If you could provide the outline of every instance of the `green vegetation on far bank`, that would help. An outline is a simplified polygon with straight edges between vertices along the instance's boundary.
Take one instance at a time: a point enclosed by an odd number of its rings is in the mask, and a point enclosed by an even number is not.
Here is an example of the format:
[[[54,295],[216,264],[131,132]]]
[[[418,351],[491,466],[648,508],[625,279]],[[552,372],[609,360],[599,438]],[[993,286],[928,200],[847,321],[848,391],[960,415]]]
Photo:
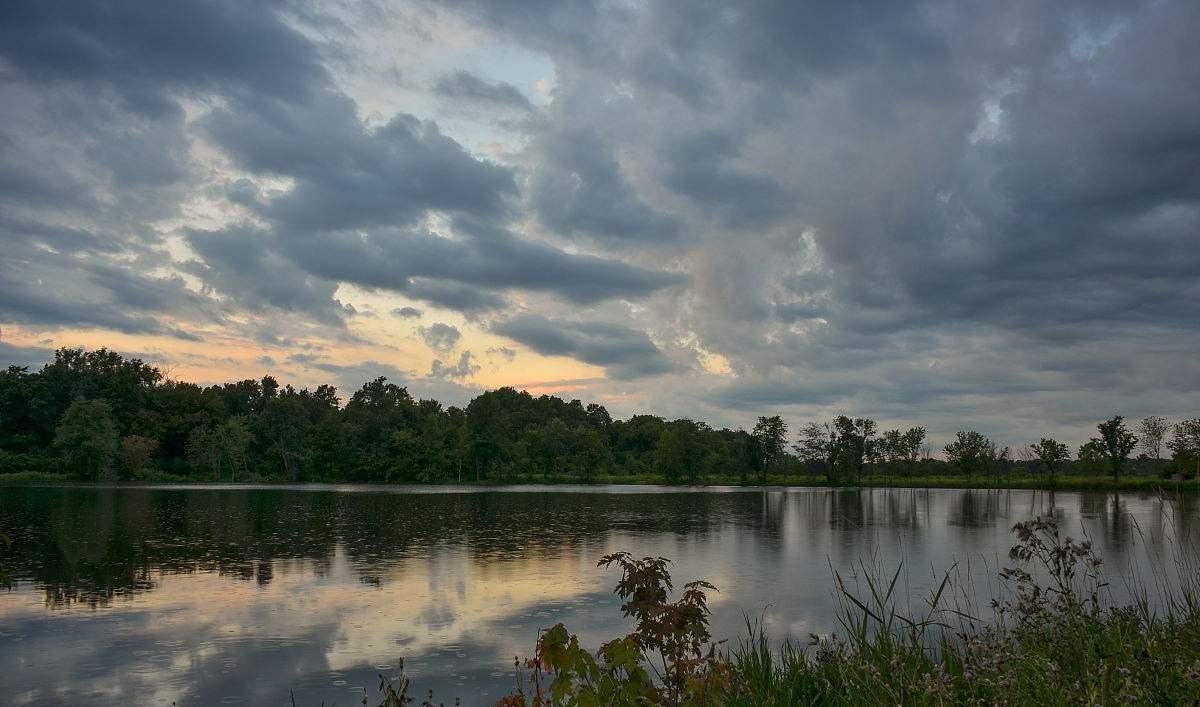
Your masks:
[[[1119,415],[1097,424],[1095,436],[1072,453],[1064,443],[1046,437],[1016,449],[1000,445],[975,430],[959,430],[936,459],[922,427],[880,430],[874,419],[843,416],[801,424],[792,436],[782,416],[760,416],[752,430],[715,429],[701,421],[637,415],[615,420],[602,405],[502,388],[482,393],[462,408],[412,398],[406,389],[380,378],[367,382],[344,401],[332,385],[298,390],[271,377],[207,386],[166,379],[157,368],[107,350],[62,349],[38,372],[14,366],[0,372],[0,480],[298,482],[407,483],[622,483],[1080,488],[1147,489],[1176,487],[1200,473],[1200,418],[1170,423],[1162,417],[1147,417],[1132,429]]]

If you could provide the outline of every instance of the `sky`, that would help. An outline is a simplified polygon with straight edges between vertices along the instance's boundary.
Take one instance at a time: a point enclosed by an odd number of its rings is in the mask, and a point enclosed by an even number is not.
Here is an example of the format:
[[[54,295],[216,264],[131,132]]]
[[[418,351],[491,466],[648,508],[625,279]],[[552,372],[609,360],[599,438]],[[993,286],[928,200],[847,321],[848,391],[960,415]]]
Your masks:
[[[603,403],[618,417],[640,412],[748,427],[758,415],[781,414],[794,426],[840,414],[875,417],[883,427],[924,424],[936,448],[958,429],[977,429],[1003,444],[1022,445],[1049,434],[1078,444],[1108,415],[1195,417],[1200,393],[1200,2],[636,2],[453,0],[431,3],[196,0],[58,3],[12,0],[0,4],[0,365],[41,365],[58,346],[109,347],[159,365],[172,378],[208,383],[271,375],[298,386],[334,382],[344,397],[379,374],[422,396],[460,405],[483,390],[506,385]]]

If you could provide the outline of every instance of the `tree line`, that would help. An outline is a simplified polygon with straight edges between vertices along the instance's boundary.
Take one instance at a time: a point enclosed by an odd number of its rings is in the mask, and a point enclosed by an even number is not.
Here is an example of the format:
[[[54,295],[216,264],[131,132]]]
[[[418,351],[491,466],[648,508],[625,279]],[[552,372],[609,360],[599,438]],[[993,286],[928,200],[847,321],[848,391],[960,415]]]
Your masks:
[[[1130,469],[1192,475],[1200,468],[1200,418],[1170,424],[1162,417],[1147,417],[1132,431],[1120,415],[1097,425],[1098,435],[1081,446],[1073,458],[1066,444],[1046,437],[1014,453],[975,431],[960,431],[943,449],[944,459],[934,458],[923,427],[879,431],[874,419],[842,417],[801,425],[794,440],[781,416],[762,416],[751,431],[713,428],[701,421],[641,415],[615,421],[602,405],[502,388],[480,394],[463,408],[413,398],[406,389],[381,377],[367,382],[344,402],[330,384],[296,390],[270,376],[208,387],[166,378],[157,367],[103,348],[95,351],[63,348],[37,372],[16,365],[0,372],[0,473],[41,472],[94,480],[176,477],[204,480],[346,481],[376,483],[546,480],[583,482],[612,477],[658,477],[670,483],[697,483],[714,478],[753,481],[805,476],[834,483],[856,483],[871,475],[1004,475],[1019,469],[1048,477],[1069,473],[1120,475]],[[1145,454],[1130,460],[1139,444]]]

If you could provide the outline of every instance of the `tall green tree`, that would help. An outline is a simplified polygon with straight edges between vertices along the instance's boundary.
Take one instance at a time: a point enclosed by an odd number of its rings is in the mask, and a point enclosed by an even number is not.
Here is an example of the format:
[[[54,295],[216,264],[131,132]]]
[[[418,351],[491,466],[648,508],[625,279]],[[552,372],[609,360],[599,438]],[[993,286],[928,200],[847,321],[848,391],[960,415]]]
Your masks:
[[[1103,473],[1105,467],[1108,466],[1106,457],[1102,446],[1098,440],[1093,439],[1081,445],[1078,450],[1076,457],[1078,466],[1086,475],[1097,475]]]
[[[903,451],[905,455],[909,468],[910,473],[916,473],[917,465],[921,455],[926,435],[926,429],[922,426],[916,426],[908,429],[903,435],[901,442]]]
[[[782,465],[786,451],[787,434],[788,430],[786,422],[779,416],[760,416],[752,434],[758,441],[760,450],[763,456],[761,472],[761,478],[765,480],[770,472],[774,472]]]
[[[118,448],[119,438],[118,426],[113,416],[111,407],[106,400],[80,400],[73,401],[65,412],[54,439],[54,447],[60,451],[66,468],[88,479],[115,480],[114,463]]]
[[[985,436],[976,431],[960,431],[955,434],[955,439],[944,447],[944,451],[947,461],[956,466],[969,477],[975,474],[986,470],[989,460],[994,459],[997,454],[995,444]]]
[[[667,424],[658,442],[656,453],[656,465],[658,472],[664,476],[670,484],[685,480],[695,481],[699,476],[703,461],[701,448],[697,443],[697,431],[695,423],[690,420],[680,419]]]
[[[1119,480],[1122,468],[1129,455],[1138,443],[1138,438],[1126,428],[1123,416],[1118,415],[1098,424],[1097,428],[1101,437],[1090,440],[1098,444],[1108,462],[1114,479]]]
[[[248,449],[253,438],[245,416],[235,416],[213,427],[197,426],[188,437],[187,453],[190,465],[196,470],[218,480],[236,481],[247,469]]]
[[[1179,422],[1173,427],[1173,439],[1168,443],[1168,447],[1172,452],[1172,464],[1177,472],[1194,475],[1200,480],[1200,417]]]
[[[1043,438],[1037,443],[1030,445],[1030,449],[1034,452],[1040,464],[1044,468],[1051,483],[1053,483],[1057,472],[1064,464],[1070,460],[1070,451],[1067,445],[1052,438]]]
[[[877,441],[875,436],[877,428],[875,421],[868,418],[850,418],[843,415],[835,418],[832,428],[830,467],[833,477],[844,480],[857,480],[861,477],[866,463],[877,455]]]

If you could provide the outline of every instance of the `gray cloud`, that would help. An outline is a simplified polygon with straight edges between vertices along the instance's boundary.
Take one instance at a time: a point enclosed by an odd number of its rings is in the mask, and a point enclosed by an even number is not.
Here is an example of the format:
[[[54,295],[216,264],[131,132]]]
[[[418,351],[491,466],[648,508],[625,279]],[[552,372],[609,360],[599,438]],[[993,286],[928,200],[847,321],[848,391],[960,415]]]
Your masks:
[[[187,235],[188,244],[205,262],[191,265],[189,269],[204,280],[208,286],[223,294],[236,299],[241,307],[257,311],[270,307],[310,314],[328,323],[340,324],[343,310],[333,297],[337,283],[307,273],[274,249],[275,240],[272,234],[244,224],[217,231],[188,230]]]
[[[597,131],[568,124],[542,137],[534,148],[537,152],[537,164],[531,175],[531,203],[547,228],[567,236],[579,234],[609,240],[644,242],[669,241],[679,235],[680,225],[675,218],[646,204],[629,184],[613,154],[613,148],[606,144]]]
[[[406,307],[395,308],[390,312],[396,317],[404,319],[419,319],[422,315],[421,310],[410,306],[404,306]]]
[[[311,362],[311,367],[334,376],[342,398],[348,399],[367,382],[381,376],[387,378],[389,382],[405,387],[412,396],[419,399],[433,399],[448,404],[463,406],[472,398],[482,392],[482,388],[457,382],[446,376],[415,377],[409,372],[387,363],[366,360],[354,363],[342,364],[325,361]],[[467,368],[471,366],[467,357]]]
[[[462,351],[456,364],[448,364],[436,359],[433,361],[429,375],[430,378],[447,379],[461,379],[476,374],[481,367],[473,362],[471,351]]]
[[[65,8],[34,1],[15,0],[0,7],[0,54],[21,73],[40,81],[68,82],[87,86],[106,85],[119,91],[133,107],[150,113],[174,110],[174,102],[168,94],[172,89],[227,90],[232,86],[274,96],[300,96],[326,75],[310,42],[279,19],[285,4],[273,1],[249,4],[219,0],[181,0],[166,10],[156,2],[89,3],[86,7]]]
[[[526,96],[515,86],[502,82],[489,82],[468,71],[459,70],[439,78],[434,87],[436,93],[448,99],[481,103],[524,111],[532,110],[532,105]]]
[[[458,211],[489,217],[503,213],[506,198],[516,193],[511,170],[473,157],[432,123],[402,113],[378,128],[369,128],[357,117],[355,104],[343,94],[324,89],[301,103],[258,96],[242,98],[203,120],[209,136],[242,167],[254,173],[288,175],[296,181],[293,189],[260,205],[261,214],[285,229],[305,232],[413,224],[428,210]]]
[[[456,327],[441,322],[437,322],[427,327],[419,327],[417,331],[422,340],[432,349],[441,354],[451,353],[461,338],[461,334]]]
[[[465,313],[473,313],[504,309],[508,304],[504,297],[465,284],[425,279],[415,279],[410,282],[404,291],[407,296],[421,300],[437,306]]]
[[[768,176],[731,165],[737,158],[739,147],[727,133],[701,132],[676,141],[666,152],[668,164],[664,181],[673,190],[688,197],[703,213],[730,227],[751,228],[759,227],[782,218],[794,204],[795,198]]]
[[[6,368],[10,366],[28,367],[33,370],[50,361],[53,356],[53,350],[47,348],[19,346],[0,341],[0,368]]]
[[[212,313],[185,285],[180,277],[148,277],[118,269],[106,259],[92,259],[45,251],[35,247],[24,247],[21,241],[13,239],[0,260],[0,321],[5,321],[54,326],[99,326],[127,333],[163,334],[193,341],[199,340],[197,336],[175,326],[161,321],[157,315],[185,311],[202,320]],[[12,234],[0,227],[0,243]]]
[[[672,370],[669,361],[644,332],[619,325],[597,321],[576,322],[563,320],[554,320],[534,314],[524,314],[492,324],[492,331],[524,345],[540,354],[550,356],[568,356],[593,365],[603,366],[609,376],[624,380],[661,374]]]

